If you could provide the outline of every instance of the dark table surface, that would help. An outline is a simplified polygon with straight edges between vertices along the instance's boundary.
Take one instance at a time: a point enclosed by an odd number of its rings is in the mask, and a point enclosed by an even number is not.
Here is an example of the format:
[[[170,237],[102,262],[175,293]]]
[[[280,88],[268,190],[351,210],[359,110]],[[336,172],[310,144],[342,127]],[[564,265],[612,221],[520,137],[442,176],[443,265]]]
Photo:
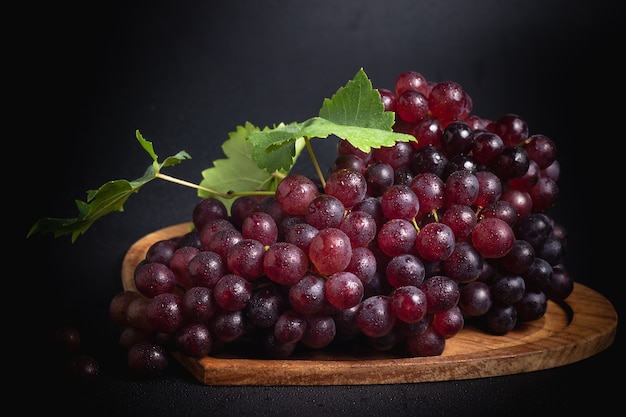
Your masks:
[[[108,303],[121,288],[120,271],[123,255],[136,240],[156,229],[189,220],[197,197],[193,189],[154,180],[126,202],[124,211],[102,218],[73,244],[68,237],[24,236],[36,219],[46,216],[68,218],[77,215],[74,200],[87,198],[85,192],[113,179],[136,179],[152,161],[134,140],[138,128],[162,158],[185,149],[192,157],[166,173],[195,183],[201,180],[200,172],[222,156],[219,146],[236,126],[249,121],[258,126],[304,120],[316,115],[323,101],[363,67],[376,87],[392,89],[396,75],[412,69],[435,81],[455,80],[473,97],[474,113],[493,120],[506,112],[523,115],[532,133],[544,133],[557,143],[562,170],[559,201],[553,215],[569,230],[566,264],[577,280],[609,298],[621,317],[620,278],[604,269],[620,265],[613,258],[614,227],[620,224],[612,198],[620,193],[611,174],[617,168],[615,146],[622,114],[609,101],[623,96],[623,83],[614,62],[620,52],[617,14],[610,1],[547,0],[531,6],[522,1],[482,0],[451,5],[428,1],[358,1],[336,2],[239,1],[223,2],[99,2],[86,9],[46,3],[21,12],[18,36],[28,40],[12,60],[15,79],[31,70],[11,105],[20,134],[10,138],[21,160],[27,182],[13,181],[20,208],[16,238],[28,259],[20,262],[19,288],[13,288],[37,322],[17,325],[37,342],[29,343],[28,363],[35,369],[21,372],[19,391],[54,393],[49,410],[87,416],[158,415],[345,415],[542,415],[590,410],[600,415],[621,406],[615,379],[623,369],[621,328],[612,346],[588,359],[555,369],[494,378],[413,384],[349,386],[241,387],[203,386],[174,360],[165,375],[151,380],[130,376],[117,344],[117,330],[108,317]],[[95,386],[77,385],[59,375],[60,358],[47,344],[51,331],[64,323],[81,329],[84,350],[102,362],[102,376]],[[334,159],[334,142],[318,141],[314,147],[324,167]],[[295,170],[313,174],[308,158],[300,158]],[[600,183],[609,182],[610,191],[597,191]]]

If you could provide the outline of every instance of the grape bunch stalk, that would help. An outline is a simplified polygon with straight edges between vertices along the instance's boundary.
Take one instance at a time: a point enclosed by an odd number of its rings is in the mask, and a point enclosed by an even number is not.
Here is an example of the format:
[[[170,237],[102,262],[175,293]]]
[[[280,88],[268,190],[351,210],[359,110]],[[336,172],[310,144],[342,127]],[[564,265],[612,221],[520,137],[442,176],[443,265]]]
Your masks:
[[[469,324],[488,334],[505,335],[521,323],[542,319],[550,300],[564,301],[573,290],[574,280],[563,263],[568,233],[548,212],[557,204],[560,168],[555,143],[545,134],[531,134],[525,120],[510,112],[493,121],[472,114],[472,97],[454,81],[432,82],[414,70],[399,73],[393,89],[377,89],[386,112],[395,112],[393,131],[411,135],[417,140],[363,150],[340,138],[335,159],[322,180],[288,172],[271,195],[240,195],[228,209],[218,197],[201,198],[191,213],[192,230],[181,236],[154,242],[134,271],[135,291],[123,290],[110,301],[110,317],[121,329],[119,343],[127,350],[130,369],[153,376],[166,370],[169,351],[197,358],[225,352],[242,342],[251,356],[282,360],[303,351],[358,346],[408,357],[438,356],[444,352],[447,341]]]

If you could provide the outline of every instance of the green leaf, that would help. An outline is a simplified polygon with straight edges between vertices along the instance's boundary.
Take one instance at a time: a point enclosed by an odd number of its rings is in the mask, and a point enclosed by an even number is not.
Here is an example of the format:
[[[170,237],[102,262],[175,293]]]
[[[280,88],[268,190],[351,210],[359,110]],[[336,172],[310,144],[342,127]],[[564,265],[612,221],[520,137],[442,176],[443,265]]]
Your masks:
[[[385,112],[379,91],[373,88],[371,82],[362,68],[357,73],[353,79],[349,81],[344,87],[340,87],[337,91],[330,99],[326,98],[319,112],[319,117],[340,125],[377,129],[387,131],[391,131],[395,120],[395,114],[392,112]]]
[[[209,192],[199,188],[198,195],[204,198],[212,197],[220,199],[230,211],[233,199],[221,196],[240,191],[274,191],[278,183],[291,168],[304,146],[303,141],[293,143],[291,147],[286,147],[264,159],[267,164],[257,164],[253,159],[253,145],[246,139],[249,135],[261,130],[250,122],[246,122],[245,126],[237,126],[236,130],[229,133],[229,139],[222,144],[222,150],[226,158],[214,160],[212,167],[202,171],[202,180],[199,186],[215,192]]]
[[[248,139],[253,145],[252,157],[257,164],[269,170],[278,169],[285,169],[289,162],[289,155],[292,143],[302,138],[325,138],[332,135],[347,140],[356,147],[366,152],[370,152],[371,148],[378,148],[384,146],[392,146],[399,141],[406,142],[415,140],[414,136],[392,131],[396,113],[386,112],[378,90],[373,88],[370,80],[361,68],[352,80],[342,87],[329,99],[325,99],[318,116],[301,123],[293,123],[253,132],[249,135]],[[282,148],[289,146],[288,152]]]
[[[27,237],[37,233],[53,233],[55,237],[71,234],[73,243],[82,234],[88,230],[96,220],[114,211],[122,212],[124,204],[132,193],[136,193],[142,186],[156,178],[161,168],[175,165],[190,157],[186,152],[182,151],[165,159],[163,163],[159,164],[151,142],[144,139],[140,132],[136,130],[136,138],[153,160],[153,164],[149,166],[141,177],[133,181],[121,180],[109,181],[96,190],[87,191],[87,201],[75,200],[78,211],[78,217],[65,219],[51,217],[39,219],[29,230]]]

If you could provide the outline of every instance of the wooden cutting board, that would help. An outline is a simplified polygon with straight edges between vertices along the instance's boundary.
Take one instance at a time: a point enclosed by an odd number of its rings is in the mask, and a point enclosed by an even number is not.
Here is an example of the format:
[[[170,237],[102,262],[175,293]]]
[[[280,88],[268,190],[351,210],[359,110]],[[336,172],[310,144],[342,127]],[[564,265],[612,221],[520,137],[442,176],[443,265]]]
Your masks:
[[[575,283],[573,292],[564,303],[548,302],[548,310],[541,319],[524,324],[503,336],[490,335],[471,327],[467,327],[447,341],[445,350],[441,356],[411,358],[396,356],[383,352],[375,352],[363,347],[341,350],[323,349],[300,352],[285,360],[264,359],[250,351],[240,348],[228,353],[196,359],[187,357],[177,352],[172,353],[180,363],[204,385],[258,385],[265,386],[288,385],[347,385],[412,383],[480,378],[522,373],[558,367],[582,360],[601,352],[612,344],[615,338],[618,318],[614,307],[604,296],[581,284]],[[189,230],[191,223],[183,223],[158,230],[145,236],[132,245],[124,257],[122,268],[122,283],[125,290],[136,290],[133,278],[135,267],[144,257],[149,246],[158,240],[181,236]]]

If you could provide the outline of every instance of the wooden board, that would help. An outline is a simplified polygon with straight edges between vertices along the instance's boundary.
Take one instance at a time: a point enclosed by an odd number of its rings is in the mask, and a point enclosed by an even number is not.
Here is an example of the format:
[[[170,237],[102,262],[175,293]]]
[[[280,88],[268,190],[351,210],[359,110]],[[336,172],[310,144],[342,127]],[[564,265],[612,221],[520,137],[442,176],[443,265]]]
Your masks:
[[[602,295],[583,285],[575,283],[574,290],[564,303],[549,302],[547,312],[541,319],[527,323],[503,336],[490,335],[468,326],[448,341],[442,355],[433,357],[406,358],[364,348],[336,351],[329,349],[309,350],[284,360],[263,359],[246,350],[195,359],[174,352],[174,356],[202,383],[208,385],[346,385],[412,383],[469,379],[516,374],[558,367],[579,361],[601,352],[612,344],[616,333],[618,317],[613,305]],[[133,279],[135,266],[144,258],[149,245],[159,240],[182,235],[189,230],[189,222],[158,230],[145,236],[132,245],[124,258],[122,268],[122,283],[125,290],[136,290]]]

